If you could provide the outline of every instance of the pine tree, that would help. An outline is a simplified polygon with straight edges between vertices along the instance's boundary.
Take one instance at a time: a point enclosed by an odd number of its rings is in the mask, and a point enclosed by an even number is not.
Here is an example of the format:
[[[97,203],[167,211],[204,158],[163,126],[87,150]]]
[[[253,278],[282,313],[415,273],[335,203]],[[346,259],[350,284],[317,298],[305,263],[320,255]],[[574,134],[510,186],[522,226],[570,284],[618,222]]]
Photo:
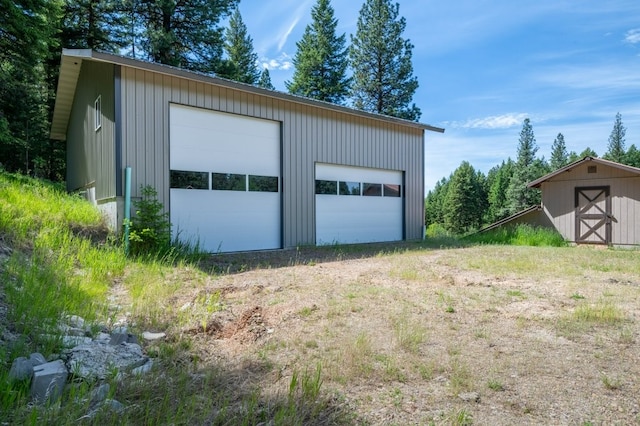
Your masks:
[[[636,148],[635,144],[632,144],[627,151],[625,155],[624,162],[624,164],[640,168],[640,151]]]
[[[483,213],[483,198],[486,198],[486,194],[483,189],[483,185],[481,181],[482,175],[478,175],[469,162],[464,161],[456,170],[452,175],[444,202],[444,224],[446,229],[457,234],[461,234],[477,228],[481,224]]]
[[[251,84],[255,84],[261,76],[257,66],[258,56],[254,51],[252,38],[247,33],[247,29],[242,19],[239,9],[236,8],[229,21],[229,26],[225,33],[225,40],[224,47],[228,56],[226,69],[218,72],[219,76],[244,83]]]
[[[117,52],[131,43],[129,29],[131,25],[128,6],[124,1],[110,0],[64,0],[61,39],[63,47],[70,48],[88,48],[111,52]]]
[[[433,224],[437,224],[444,225],[444,201],[447,194],[449,179],[443,178],[437,182],[433,190],[429,191],[425,200],[425,226],[428,227]]]
[[[224,29],[219,25],[221,20],[229,15],[237,6],[239,0],[129,0],[135,13],[135,28],[141,31],[135,36],[147,59],[156,62],[206,73],[214,73],[221,67],[223,51]]]
[[[270,74],[268,68],[263,68],[263,69],[259,79],[256,86],[271,90],[275,90],[275,88],[272,83],[271,81]]]
[[[541,176],[540,171],[540,164],[536,165],[536,153],[538,149],[530,120],[527,117],[524,121],[520,136],[518,148],[518,155],[514,167],[514,171],[507,192],[507,196],[508,214],[514,214],[524,209],[540,203],[540,193],[536,190],[527,187],[528,183]]]
[[[508,205],[507,194],[508,188],[514,172],[514,163],[510,157],[507,161],[503,161],[501,165],[496,167],[489,172],[487,178],[489,187],[488,192],[488,202],[489,206],[486,218],[486,223],[492,223],[509,216],[510,209]]]
[[[625,153],[625,139],[626,129],[622,123],[621,114],[617,112],[613,128],[608,140],[608,149],[603,158],[620,163],[624,161]]]
[[[573,151],[569,153],[568,158],[568,164],[569,164],[582,159],[586,157],[598,157],[597,153],[593,150],[588,147],[579,154]]]
[[[59,178],[58,174],[44,167],[48,164],[52,164],[49,149],[51,145],[48,137],[49,125],[49,103],[53,84],[48,78],[46,66],[51,46],[59,46],[55,38],[62,5],[60,0],[18,0],[12,1],[0,0],[0,80],[0,166],[6,170],[26,173],[49,178]]]
[[[336,32],[338,21],[334,16],[334,10],[330,4],[330,0],[317,0],[311,12],[312,22],[306,26],[302,39],[297,44],[297,51],[293,59],[295,70],[292,81],[284,83],[290,93],[342,105],[348,95],[350,80],[346,75],[348,64],[348,52],[345,46],[346,40],[345,33],[337,37]]]
[[[552,145],[552,150],[550,162],[550,166],[552,170],[556,170],[563,167],[569,163],[569,155],[567,151],[565,142],[564,137],[562,133],[558,133],[558,134]]]
[[[349,52],[353,73],[352,94],[354,106],[363,110],[417,121],[421,114],[420,109],[414,104],[410,104],[419,84],[413,73],[413,68],[411,59],[413,46],[410,41],[401,38],[406,26],[405,17],[399,18],[399,3],[392,4],[390,0],[367,0],[360,10],[355,37],[351,36],[351,46]]]

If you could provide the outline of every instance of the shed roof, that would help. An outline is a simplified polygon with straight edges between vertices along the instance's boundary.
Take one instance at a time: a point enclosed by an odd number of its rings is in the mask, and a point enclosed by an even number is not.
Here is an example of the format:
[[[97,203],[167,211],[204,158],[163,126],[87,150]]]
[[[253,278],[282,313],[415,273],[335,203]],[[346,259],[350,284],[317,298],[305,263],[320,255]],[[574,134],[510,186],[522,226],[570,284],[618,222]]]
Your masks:
[[[51,127],[50,137],[55,140],[66,140],[66,133],[82,61],[104,62],[188,79],[279,99],[300,104],[308,105],[352,115],[365,117],[386,122],[390,122],[404,126],[443,133],[445,129],[430,125],[389,116],[371,113],[326,102],[259,87],[201,73],[186,70],[175,67],[87,49],[63,49],[55,104]]]
[[[587,156],[540,178],[531,182],[526,185],[530,188],[540,188],[541,184],[551,179],[556,176],[569,171],[585,163],[591,162],[615,168],[640,175],[640,168],[638,168],[607,160],[595,157]]]

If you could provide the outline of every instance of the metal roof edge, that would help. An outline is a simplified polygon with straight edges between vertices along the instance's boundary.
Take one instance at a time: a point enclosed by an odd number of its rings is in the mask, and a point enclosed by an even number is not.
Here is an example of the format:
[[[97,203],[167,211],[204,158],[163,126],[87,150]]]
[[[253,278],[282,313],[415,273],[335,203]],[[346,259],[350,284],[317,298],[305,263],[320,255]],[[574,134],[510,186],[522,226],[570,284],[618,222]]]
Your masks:
[[[427,124],[385,115],[373,113],[327,102],[290,94],[275,90],[271,90],[202,73],[183,69],[172,66],[136,59],[114,54],[87,49],[63,49],[63,55],[89,60],[107,62],[115,64],[193,80],[223,86],[229,88],[279,99],[300,104],[307,105],[386,122],[398,124],[403,126],[422,129],[439,133],[444,133],[445,129]]]
[[[61,60],[55,100],[50,129],[50,133],[49,137],[53,140],[58,140],[62,141],[66,140],[66,134],[74,98],[77,83],[83,58],[90,58],[91,50],[87,49],[63,49]]]

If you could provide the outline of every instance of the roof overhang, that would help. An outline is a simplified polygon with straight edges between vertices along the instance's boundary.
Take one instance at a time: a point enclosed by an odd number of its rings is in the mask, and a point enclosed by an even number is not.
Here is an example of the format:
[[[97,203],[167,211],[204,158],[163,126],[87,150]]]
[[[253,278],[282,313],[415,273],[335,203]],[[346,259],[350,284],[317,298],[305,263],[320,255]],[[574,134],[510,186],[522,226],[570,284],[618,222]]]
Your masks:
[[[545,182],[559,175],[570,171],[583,164],[591,162],[615,168],[621,170],[640,175],[640,169],[635,167],[630,166],[607,160],[595,157],[587,156],[559,169],[540,178],[529,183],[528,183],[527,187],[532,188],[539,188]]]
[[[144,61],[118,55],[96,51],[89,49],[63,49],[60,72],[50,136],[54,140],[66,140],[67,127],[71,112],[82,61],[104,62],[192,80],[234,89],[245,92],[261,95],[286,101],[320,108],[396,124],[407,127],[442,133],[446,129],[426,124],[368,112],[334,104],[255,86],[161,64]]]

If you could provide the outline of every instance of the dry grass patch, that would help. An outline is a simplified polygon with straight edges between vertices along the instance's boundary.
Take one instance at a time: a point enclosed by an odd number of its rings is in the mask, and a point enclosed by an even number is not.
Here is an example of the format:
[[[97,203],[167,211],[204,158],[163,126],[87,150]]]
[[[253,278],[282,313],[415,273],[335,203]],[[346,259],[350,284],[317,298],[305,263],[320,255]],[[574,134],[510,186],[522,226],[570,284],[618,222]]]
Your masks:
[[[140,323],[162,325],[170,336],[182,336],[166,346],[181,350],[157,349],[157,357],[164,362],[189,365],[195,375],[207,370],[206,384],[187,385],[185,392],[203,392],[207,386],[225,390],[233,397],[222,404],[227,414],[252,413],[248,419],[296,419],[306,424],[326,424],[328,417],[343,409],[342,424],[483,424],[632,423],[637,420],[636,397],[640,392],[640,349],[638,343],[640,306],[640,275],[636,253],[576,248],[482,247],[445,250],[350,252],[349,248],[333,249],[330,259],[299,249],[296,262],[276,261],[273,268],[243,268],[244,272],[216,275],[193,269],[158,273],[158,288],[141,289],[131,280],[131,293],[146,300],[133,304],[133,315]],[[206,320],[220,325],[229,334],[184,333]],[[457,395],[471,391],[479,393],[480,402],[463,402]],[[196,401],[195,413],[213,410],[209,403]],[[249,315],[244,323],[239,319],[255,308],[261,315]],[[319,406],[308,403],[315,396],[325,402]],[[258,261],[240,259],[236,264],[251,265]],[[602,267],[609,255],[614,259],[611,267]],[[153,308],[146,305],[154,296]]]

